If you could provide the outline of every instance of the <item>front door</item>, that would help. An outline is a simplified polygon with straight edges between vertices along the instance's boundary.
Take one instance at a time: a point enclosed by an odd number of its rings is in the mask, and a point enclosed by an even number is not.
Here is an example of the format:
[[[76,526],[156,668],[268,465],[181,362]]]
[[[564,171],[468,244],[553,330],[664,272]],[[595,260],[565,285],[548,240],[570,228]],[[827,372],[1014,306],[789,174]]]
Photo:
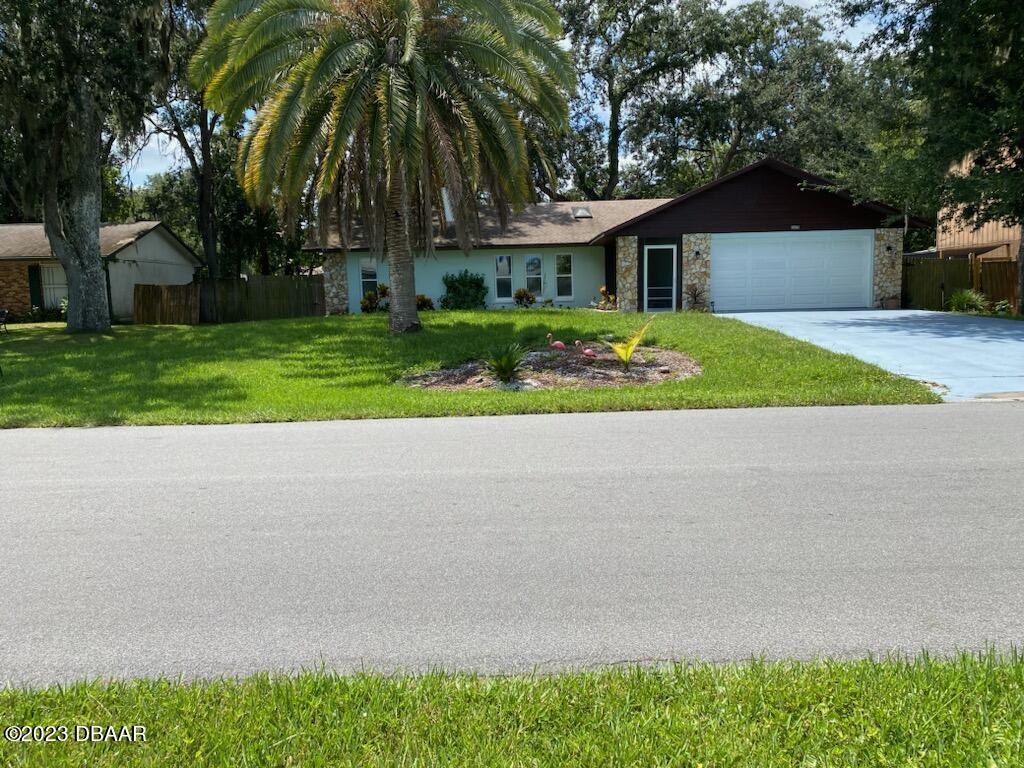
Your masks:
[[[676,305],[676,245],[647,245],[644,249],[644,288],[645,310],[649,312],[672,311]]]

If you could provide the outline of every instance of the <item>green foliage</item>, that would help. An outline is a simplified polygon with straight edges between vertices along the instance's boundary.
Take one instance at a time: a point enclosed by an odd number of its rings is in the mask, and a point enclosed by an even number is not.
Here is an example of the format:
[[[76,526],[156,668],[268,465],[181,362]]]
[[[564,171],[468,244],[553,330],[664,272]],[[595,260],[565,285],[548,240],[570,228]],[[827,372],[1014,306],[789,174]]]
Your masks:
[[[217,182],[214,189],[214,221],[222,276],[263,272],[260,262],[262,255],[271,274],[308,269],[318,263],[312,255],[301,250],[301,243],[284,235],[282,223],[274,208],[263,209],[252,206],[246,198],[234,172],[233,164],[238,145],[238,137],[227,131],[220,131],[212,139],[212,163]],[[133,203],[135,217],[139,219],[159,219],[166,224],[198,253],[203,254],[202,238],[198,226],[198,191],[195,177],[189,169],[180,168],[151,176],[143,186],[135,191]]]
[[[416,307],[418,311],[433,311],[435,308],[433,300],[430,297],[423,294],[416,294]]]
[[[638,116],[649,108],[651,96],[659,92],[668,80],[683,81],[701,64],[710,62],[712,42],[718,33],[719,12],[703,0],[559,0],[579,80],[578,97],[570,105],[571,133],[562,135],[544,135],[547,152],[554,160],[563,180],[573,182],[567,196],[591,199],[610,199],[619,195],[621,177],[620,156],[625,154],[625,134]],[[629,150],[641,150],[642,145],[629,142]]]
[[[440,308],[450,310],[479,309],[485,307],[485,301],[488,290],[484,275],[479,273],[471,273],[467,268],[456,274],[447,273],[441,278],[445,288],[445,292],[440,301]]]
[[[942,203],[968,223],[1004,220],[1011,224],[1024,222],[1024,98],[1024,72],[1020,42],[1024,36],[1024,4],[1002,0],[845,0],[842,7],[851,23],[868,16],[876,32],[870,41],[881,58],[906,60],[910,69],[915,97],[924,102],[923,141],[919,162],[943,180],[938,186]],[[947,169],[969,157],[966,171],[946,175]]]
[[[532,306],[536,303],[536,295],[525,288],[518,288],[513,295],[514,303],[521,308],[528,308]]]
[[[636,349],[639,345],[653,321],[653,317],[637,330],[629,336],[625,342],[604,342],[617,356],[626,371],[630,369],[631,361]]]
[[[389,293],[389,287],[385,284],[377,284],[377,291],[367,291],[359,302],[362,313],[387,312],[390,306],[388,299]]]
[[[5,724],[144,723],[147,729],[146,743],[0,743],[0,760],[12,766],[116,768],[151,766],[400,766],[695,766],[751,768],[902,766],[925,768],[1020,766],[1024,752],[1023,661],[1019,655],[986,653],[935,657],[727,663],[707,662],[499,676],[434,673],[422,675],[361,673],[349,676],[320,671],[212,680],[91,681],[46,688],[10,688],[0,691],[0,720]]]
[[[985,296],[981,292],[970,289],[962,289],[953,293],[947,301],[948,310],[955,312],[978,313],[987,311],[989,302]]]
[[[486,368],[500,381],[504,383],[512,382],[521,368],[527,350],[517,343],[511,343],[491,351],[484,360]]]
[[[529,156],[532,138],[524,121],[528,114],[558,128],[566,124],[566,92],[575,81],[567,52],[559,45],[561,23],[549,0],[384,0],[356,3],[315,0],[216,0],[210,12],[209,35],[191,63],[193,85],[206,90],[210,105],[224,112],[229,124],[255,108],[255,115],[240,147],[238,161],[244,190],[252,201],[267,204],[279,193],[287,205],[298,206],[310,195],[318,200],[322,214],[340,208],[347,216],[360,215],[372,251],[383,251],[385,230],[399,218],[412,243],[394,237],[389,244],[389,274],[412,276],[412,245],[428,253],[433,249],[434,211],[444,189],[456,220],[459,244],[467,251],[479,201],[485,197],[504,210],[530,203]],[[416,329],[414,294],[392,297],[392,331]]]

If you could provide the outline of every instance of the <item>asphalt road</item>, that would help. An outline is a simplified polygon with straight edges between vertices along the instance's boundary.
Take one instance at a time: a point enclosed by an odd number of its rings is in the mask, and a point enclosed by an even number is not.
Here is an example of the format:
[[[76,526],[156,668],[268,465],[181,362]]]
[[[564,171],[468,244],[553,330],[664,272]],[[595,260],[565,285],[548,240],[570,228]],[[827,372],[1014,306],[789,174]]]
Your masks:
[[[1024,402],[905,407],[733,410],[228,426],[0,431],[0,684],[38,684],[96,676],[178,675],[209,676],[324,664],[340,670],[452,668],[507,672],[682,658],[805,657],[1011,645],[1024,637]]]

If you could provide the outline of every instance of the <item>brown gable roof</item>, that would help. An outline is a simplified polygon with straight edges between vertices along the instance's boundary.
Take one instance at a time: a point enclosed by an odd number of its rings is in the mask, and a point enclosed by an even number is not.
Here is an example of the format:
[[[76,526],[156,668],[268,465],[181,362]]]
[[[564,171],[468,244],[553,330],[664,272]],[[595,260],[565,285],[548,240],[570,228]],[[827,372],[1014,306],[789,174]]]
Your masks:
[[[791,177],[812,187],[826,188],[827,192],[847,200],[855,206],[889,216],[903,216],[902,212],[890,206],[876,202],[864,201],[859,202],[848,192],[836,188],[836,182],[803,170],[797,167],[773,158],[765,158],[687,192],[675,198],[665,201],[660,205],[597,234],[591,242],[596,243],[650,216],[688,201],[721,185],[761,168],[769,168]],[[911,219],[910,226],[927,227],[931,225],[918,219]]]
[[[667,199],[621,200],[543,203],[529,206],[522,211],[511,215],[503,232],[497,212],[488,209],[481,212],[479,218],[480,237],[473,247],[492,247],[553,246],[586,244],[608,229],[662,205]],[[458,248],[453,232],[450,228],[445,236],[435,238],[435,248]],[[337,250],[341,246],[336,232],[331,230],[325,250]],[[572,214],[578,207],[590,210],[592,218],[577,218]],[[367,246],[354,237],[353,250],[364,250]],[[310,243],[306,249],[321,250],[319,246]]]
[[[0,224],[0,260],[18,260],[33,259],[45,260],[53,258],[49,243],[42,224]],[[171,231],[159,221],[141,221],[128,224],[102,224],[99,231],[101,257],[112,256],[156,228],[161,227],[188,252],[189,256],[199,263],[197,255]]]

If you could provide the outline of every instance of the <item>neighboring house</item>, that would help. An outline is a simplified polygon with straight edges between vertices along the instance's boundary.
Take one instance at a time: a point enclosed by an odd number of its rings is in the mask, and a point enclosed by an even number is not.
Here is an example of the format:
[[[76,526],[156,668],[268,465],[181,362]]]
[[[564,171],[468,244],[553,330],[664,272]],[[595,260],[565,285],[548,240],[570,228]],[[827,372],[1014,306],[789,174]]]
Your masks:
[[[903,217],[897,209],[875,203],[859,203],[846,193],[826,190],[833,183],[771,158],[753,164],[672,200],[629,200],[538,204],[512,217],[504,233],[493,216],[483,215],[480,236],[469,255],[460,250],[451,236],[437,238],[435,256],[416,259],[416,290],[437,301],[443,293],[442,275],[466,269],[486,276],[489,307],[510,307],[516,290],[523,287],[558,306],[588,306],[603,284],[618,297],[621,310],[655,312],[684,308],[692,295],[714,303],[715,311],[873,307],[900,301],[903,229],[888,224]],[[359,299],[378,283],[388,283],[386,263],[357,246],[342,254],[335,235],[328,242],[324,269],[329,311],[359,311]]]
[[[1020,248],[1022,228],[1005,224],[1001,222],[987,222],[976,228],[955,216],[955,211],[945,208],[939,212],[935,248],[923,253],[933,253],[942,258],[950,258],[976,256],[984,260],[993,259],[1016,259]],[[968,173],[972,164],[972,158],[968,157],[950,168],[951,175],[963,175]]]
[[[936,237],[935,253],[941,257],[951,257],[976,256],[983,259],[1017,259],[1022,233],[1021,226],[1011,226],[998,222],[988,222],[975,229],[972,225],[966,224],[955,218],[944,220],[950,214],[945,210],[940,214]]]
[[[146,221],[129,224],[109,224],[100,226],[100,249],[106,271],[112,319],[124,321],[132,320],[135,284],[186,284],[192,281],[196,269],[201,263],[196,254],[169,229],[158,221]],[[63,267],[53,256],[42,224],[0,224],[0,308],[6,309],[16,316],[28,316],[33,306],[48,310],[59,308],[61,302],[67,295],[67,281]]]

